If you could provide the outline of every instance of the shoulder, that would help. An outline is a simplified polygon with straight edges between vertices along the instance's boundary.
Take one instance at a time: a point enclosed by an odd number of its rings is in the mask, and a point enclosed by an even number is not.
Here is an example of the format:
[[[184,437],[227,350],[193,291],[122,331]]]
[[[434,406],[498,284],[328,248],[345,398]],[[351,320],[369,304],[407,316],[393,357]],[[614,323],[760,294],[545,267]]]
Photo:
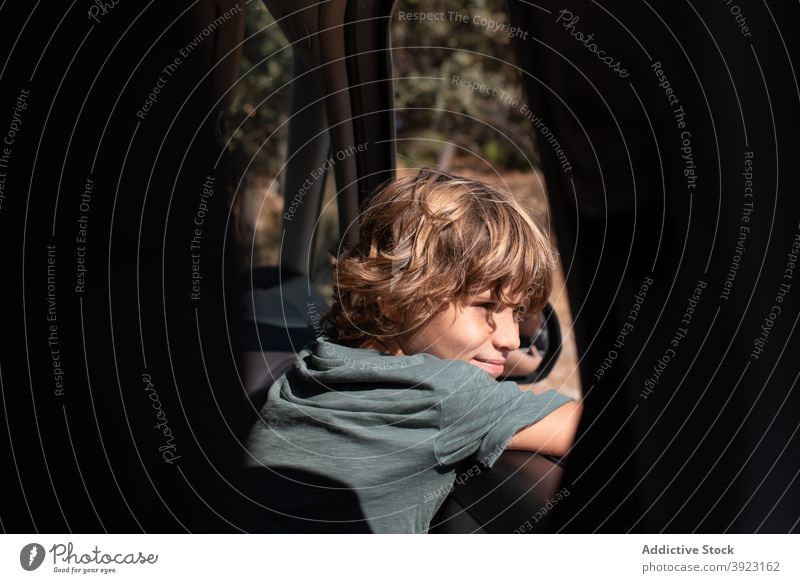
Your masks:
[[[321,375],[333,380],[349,380],[363,382],[373,381],[396,382],[427,385],[445,391],[451,391],[468,383],[473,383],[482,376],[481,382],[485,385],[493,380],[481,370],[465,362],[446,360],[424,353],[396,356],[370,349],[348,347],[323,339],[318,339],[299,353],[296,367],[302,373],[317,376]]]

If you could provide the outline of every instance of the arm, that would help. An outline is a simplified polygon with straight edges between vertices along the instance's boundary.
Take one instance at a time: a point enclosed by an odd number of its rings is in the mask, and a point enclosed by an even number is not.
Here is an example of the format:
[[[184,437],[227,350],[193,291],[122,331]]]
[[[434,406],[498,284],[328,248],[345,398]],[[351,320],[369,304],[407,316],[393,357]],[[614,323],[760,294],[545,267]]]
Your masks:
[[[562,456],[566,454],[572,445],[578,426],[582,412],[582,405],[577,402],[569,402],[556,409],[534,424],[518,431],[512,438],[506,449],[533,451],[550,455]]]

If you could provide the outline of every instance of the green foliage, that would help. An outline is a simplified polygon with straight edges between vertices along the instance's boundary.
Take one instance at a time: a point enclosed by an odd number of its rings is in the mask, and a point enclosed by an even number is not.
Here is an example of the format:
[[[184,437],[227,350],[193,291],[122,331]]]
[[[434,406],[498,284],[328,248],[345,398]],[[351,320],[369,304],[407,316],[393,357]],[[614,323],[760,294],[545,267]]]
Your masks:
[[[509,157],[508,151],[496,140],[492,139],[484,144],[483,149],[484,157],[494,165],[503,167],[507,164]]]
[[[261,175],[276,175],[285,157],[286,125],[289,110],[290,86],[292,71],[292,54],[288,42],[269,13],[258,0],[248,4],[245,22],[245,40],[242,47],[241,72],[242,78],[237,85],[235,102],[228,113],[228,129],[233,132],[231,146],[238,158],[252,161],[251,169]]]
[[[501,89],[525,103],[508,36],[501,30],[496,30],[471,22],[474,15],[498,22],[507,22],[507,14],[503,0],[400,0],[395,9],[391,32],[393,51],[399,154],[414,164],[434,164],[446,142],[455,143],[459,156],[470,151],[494,164],[529,170],[529,160],[537,162],[530,123],[513,107],[499,97]],[[292,67],[291,51],[285,38],[261,2],[255,1],[248,4],[241,67],[242,79],[238,84],[235,102],[229,113],[227,127],[234,135],[230,146],[238,158],[253,162],[250,169],[260,174],[275,175],[285,158],[286,121],[288,113]],[[401,22],[397,16],[401,12],[443,12],[445,20],[432,22]],[[494,96],[452,84],[452,75],[494,88]],[[466,21],[449,18],[449,12],[458,12]]]
[[[499,96],[503,90],[525,104],[509,38],[498,25],[496,30],[480,24],[484,20],[507,24],[506,4],[501,0],[402,0],[396,5],[392,28],[395,93],[399,138],[413,138],[399,141],[398,152],[414,163],[421,162],[415,152],[422,144],[416,139],[428,131],[438,132],[457,145],[460,155],[466,149],[496,164],[530,170],[528,159],[537,164],[530,122]],[[401,21],[398,16],[400,11],[412,13],[431,12],[444,14],[444,21]],[[452,84],[454,75],[461,79],[487,86],[483,92]],[[480,19],[478,25],[472,20],[476,16]]]

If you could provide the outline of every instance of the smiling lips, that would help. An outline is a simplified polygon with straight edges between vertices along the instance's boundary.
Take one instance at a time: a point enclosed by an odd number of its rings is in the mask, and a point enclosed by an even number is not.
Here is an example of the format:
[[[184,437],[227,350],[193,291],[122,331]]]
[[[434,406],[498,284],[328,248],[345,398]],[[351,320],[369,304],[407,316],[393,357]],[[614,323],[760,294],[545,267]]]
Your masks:
[[[502,373],[504,368],[505,359],[484,359],[475,357],[469,362],[472,364],[484,370],[492,376],[496,376]]]

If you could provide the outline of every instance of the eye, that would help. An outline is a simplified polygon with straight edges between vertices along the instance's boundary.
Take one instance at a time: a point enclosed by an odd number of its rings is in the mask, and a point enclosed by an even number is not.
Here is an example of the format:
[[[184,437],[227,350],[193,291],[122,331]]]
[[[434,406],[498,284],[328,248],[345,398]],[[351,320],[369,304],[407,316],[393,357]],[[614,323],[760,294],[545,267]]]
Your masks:
[[[493,302],[485,302],[477,305],[476,307],[493,313],[497,310],[498,304]]]

